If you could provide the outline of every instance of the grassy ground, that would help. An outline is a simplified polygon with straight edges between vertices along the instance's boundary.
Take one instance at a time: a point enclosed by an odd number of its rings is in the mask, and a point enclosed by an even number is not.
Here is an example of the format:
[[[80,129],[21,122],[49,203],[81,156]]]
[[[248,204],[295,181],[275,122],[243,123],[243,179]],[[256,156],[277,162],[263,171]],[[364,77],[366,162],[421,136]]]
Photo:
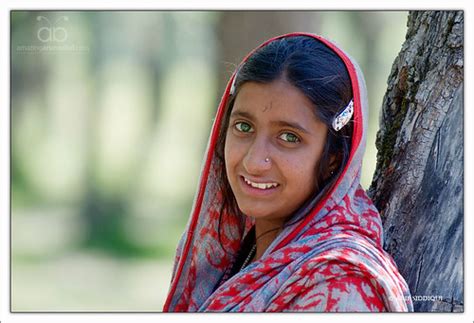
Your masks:
[[[80,220],[63,212],[56,213],[52,212],[26,213],[16,212],[12,219],[12,255],[11,278],[11,310],[16,311],[161,311],[168,290],[171,274],[174,251],[169,250],[158,257],[118,257],[109,252],[78,247],[81,236]],[[167,242],[175,247],[178,238],[177,229],[170,226],[168,234],[174,237]],[[162,225],[149,225],[159,231],[164,230]],[[157,231],[158,239],[164,239],[163,234]],[[171,248],[166,245],[166,250]]]
[[[171,264],[165,261],[143,260],[126,261],[92,253],[75,253],[54,260],[37,262],[16,262],[12,267],[12,311],[161,311],[169,285],[171,274]]]

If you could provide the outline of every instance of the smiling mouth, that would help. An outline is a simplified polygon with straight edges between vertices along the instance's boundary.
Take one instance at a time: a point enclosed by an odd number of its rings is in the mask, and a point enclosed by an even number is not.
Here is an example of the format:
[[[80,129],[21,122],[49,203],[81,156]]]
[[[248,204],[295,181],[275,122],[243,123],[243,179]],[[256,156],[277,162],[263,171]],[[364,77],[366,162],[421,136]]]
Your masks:
[[[279,184],[274,182],[260,183],[254,182],[250,180],[243,176],[242,177],[245,183],[253,188],[264,190],[275,188],[279,186]]]

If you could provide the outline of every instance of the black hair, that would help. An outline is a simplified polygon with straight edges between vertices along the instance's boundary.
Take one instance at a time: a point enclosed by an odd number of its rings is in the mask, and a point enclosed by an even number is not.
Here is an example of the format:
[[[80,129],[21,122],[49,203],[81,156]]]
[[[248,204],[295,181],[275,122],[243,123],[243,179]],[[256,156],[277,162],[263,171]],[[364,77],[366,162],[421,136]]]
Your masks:
[[[313,103],[315,116],[327,126],[328,130],[327,138],[320,161],[316,165],[315,191],[285,223],[289,225],[293,217],[298,221],[303,213],[307,213],[333,186],[347,163],[350,153],[353,128],[352,120],[339,131],[335,131],[332,127],[333,118],[340,113],[352,99],[353,95],[350,77],[344,62],[336,53],[320,41],[310,36],[291,36],[277,39],[258,49],[240,66],[235,79],[235,91],[229,98],[216,145],[215,154],[218,166],[222,168],[219,186],[223,195],[223,203],[221,207],[218,228],[219,241],[221,242],[221,223],[223,215],[239,217],[241,233],[244,228],[244,216],[237,204],[226,175],[224,153],[226,135],[229,124],[230,115],[236,98],[242,85],[247,82],[270,83],[279,79],[284,79],[299,90]],[[333,163],[329,164],[332,157]]]

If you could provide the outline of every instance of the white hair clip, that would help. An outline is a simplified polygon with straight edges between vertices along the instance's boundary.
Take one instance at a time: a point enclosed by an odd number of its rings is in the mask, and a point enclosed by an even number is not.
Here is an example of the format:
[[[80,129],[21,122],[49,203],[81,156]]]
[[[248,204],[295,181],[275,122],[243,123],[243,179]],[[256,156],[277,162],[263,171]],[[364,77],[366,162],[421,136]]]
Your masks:
[[[350,120],[353,114],[354,109],[353,105],[353,101],[351,98],[351,100],[341,113],[338,114],[334,119],[332,123],[332,126],[335,131],[338,131],[344,127]]]

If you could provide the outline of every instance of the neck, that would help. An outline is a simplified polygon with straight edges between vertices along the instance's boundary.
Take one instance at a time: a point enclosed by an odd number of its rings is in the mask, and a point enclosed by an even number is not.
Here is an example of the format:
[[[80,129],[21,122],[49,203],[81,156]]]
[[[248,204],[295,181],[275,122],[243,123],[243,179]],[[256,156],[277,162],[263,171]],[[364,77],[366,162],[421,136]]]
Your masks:
[[[256,219],[255,222],[256,249],[256,254],[253,261],[260,259],[266,250],[275,239],[282,230],[283,224],[283,220],[268,220]]]

